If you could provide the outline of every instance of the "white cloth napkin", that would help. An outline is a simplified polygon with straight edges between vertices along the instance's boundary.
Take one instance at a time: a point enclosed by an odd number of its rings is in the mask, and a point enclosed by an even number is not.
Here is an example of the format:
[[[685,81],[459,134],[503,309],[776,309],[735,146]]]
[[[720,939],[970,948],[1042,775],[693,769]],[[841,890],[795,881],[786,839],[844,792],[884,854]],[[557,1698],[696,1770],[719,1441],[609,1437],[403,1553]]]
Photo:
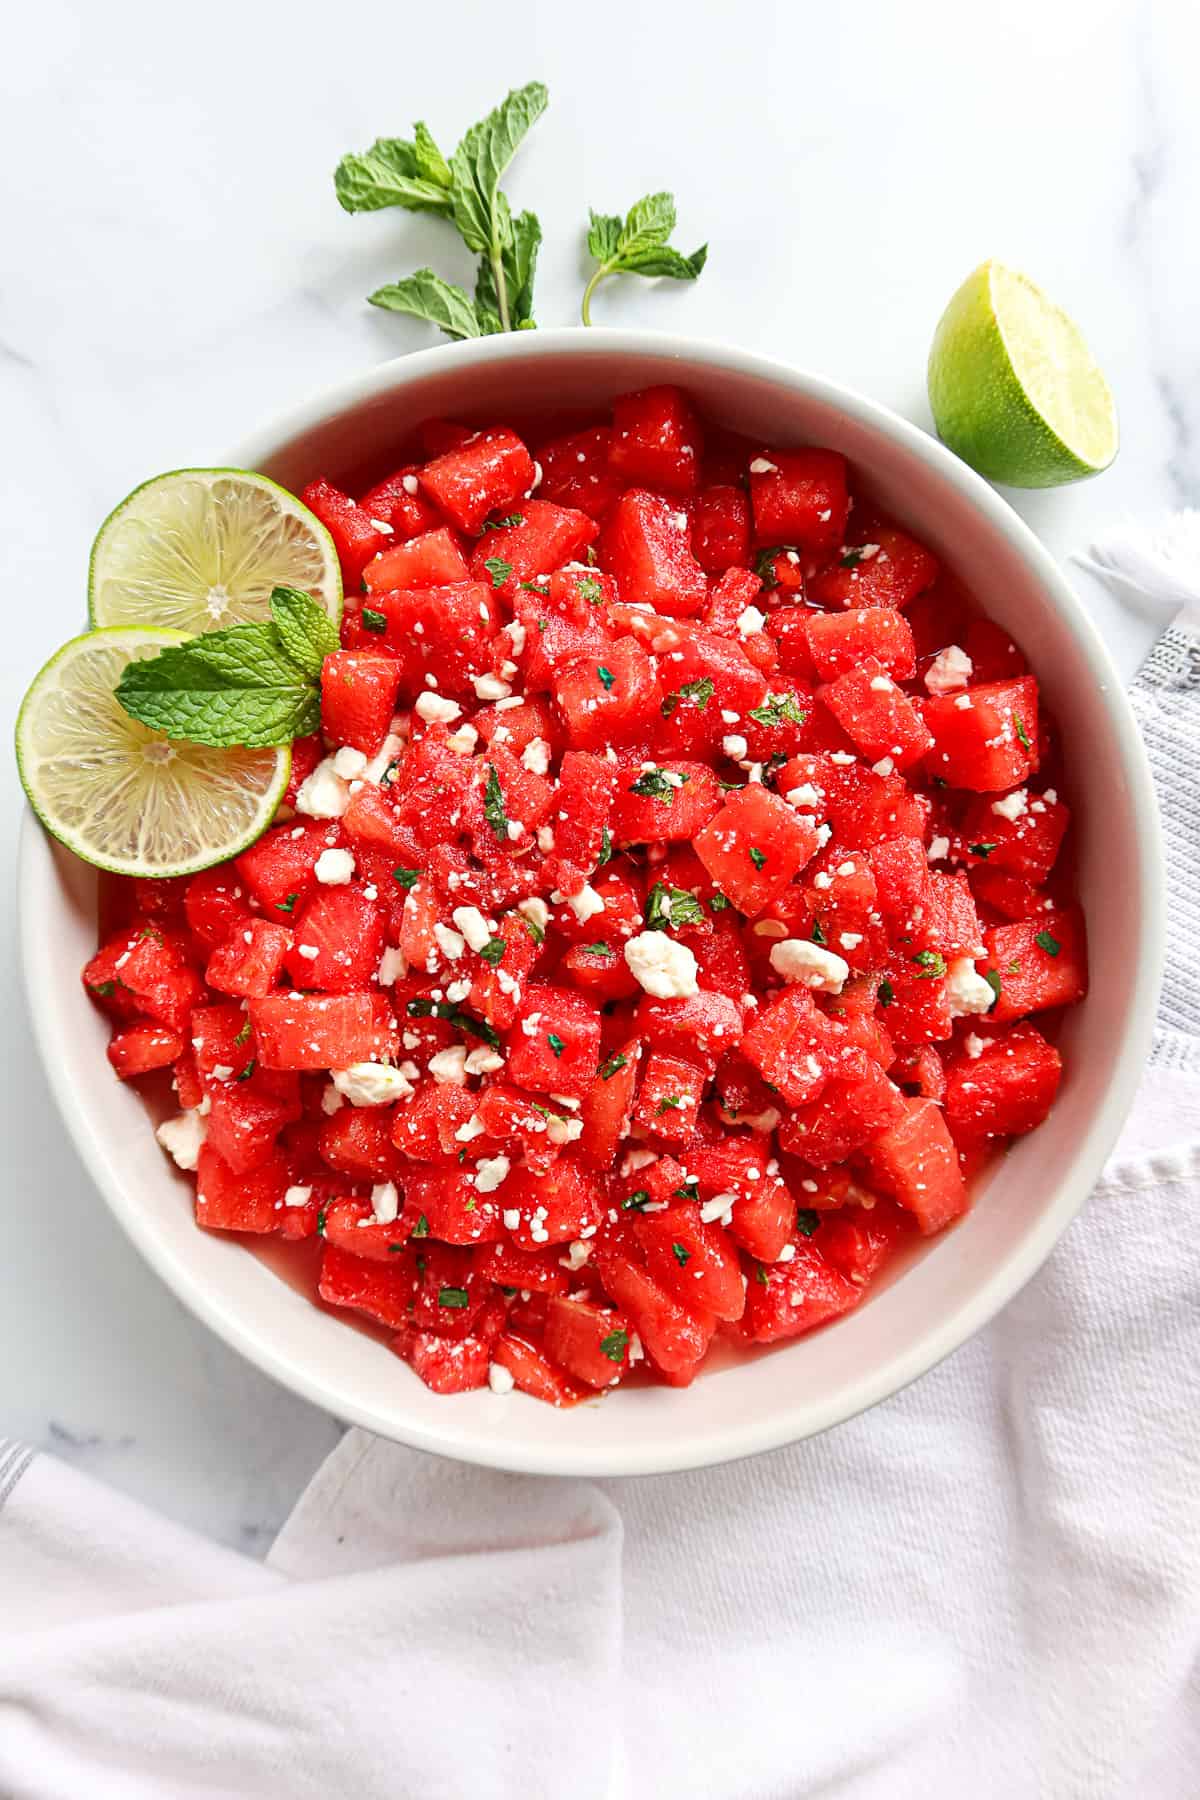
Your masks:
[[[263,1565],[214,1546],[47,1458],[0,1442],[0,1793],[16,1800],[332,1800],[640,1799],[821,1800],[1015,1800],[1191,1800],[1200,1790],[1200,1328],[1200,913],[1200,646],[1179,628],[1163,638],[1134,689],[1165,810],[1173,910],[1171,966],[1153,1063],[1119,1150],[1087,1208],[1042,1272],[988,1329],[904,1394],[818,1440],[717,1471],[639,1481],[580,1482],[511,1477],[438,1461],[351,1431],[317,1474]]]

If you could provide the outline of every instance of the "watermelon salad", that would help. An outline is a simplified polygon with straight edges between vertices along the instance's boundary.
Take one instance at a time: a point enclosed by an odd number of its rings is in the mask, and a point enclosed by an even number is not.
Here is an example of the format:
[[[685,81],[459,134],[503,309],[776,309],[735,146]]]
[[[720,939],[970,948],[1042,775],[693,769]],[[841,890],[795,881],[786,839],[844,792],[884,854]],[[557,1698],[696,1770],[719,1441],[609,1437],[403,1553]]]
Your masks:
[[[744,440],[702,422],[684,392],[666,385],[619,397],[609,418],[516,430],[427,423],[409,460],[354,498],[322,477],[301,496],[334,537],[349,600],[321,679],[322,731],[295,743],[291,783],[276,823],[237,859],[184,880],[110,882],[99,949],[82,978],[113,1026],[108,1055],[119,1077],[174,1090],[158,1139],[194,1182],[201,1229],[288,1239],[318,1303],[378,1334],[436,1392],[515,1388],[564,1406],[631,1380],[689,1384],[715,1342],[750,1348],[796,1337],[857,1307],[896,1257],[961,1217],[985,1161],[1046,1119],[1061,1080],[1055,1024],[1087,992],[1085,929],[1072,882],[1060,746],[1023,653],[909,532],[877,511],[837,452]]]

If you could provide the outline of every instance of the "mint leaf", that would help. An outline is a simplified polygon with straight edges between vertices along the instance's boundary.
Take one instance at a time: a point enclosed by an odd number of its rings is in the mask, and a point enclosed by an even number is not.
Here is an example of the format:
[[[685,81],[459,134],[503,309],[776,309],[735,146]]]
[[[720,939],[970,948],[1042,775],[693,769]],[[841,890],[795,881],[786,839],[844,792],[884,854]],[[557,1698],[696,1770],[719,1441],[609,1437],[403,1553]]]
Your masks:
[[[425,126],[418,124],[416,143],[401,139],[378,139],[366,153],[344,155],[335,172],[334,182],[337,199],[346,212],[357,213],[398,206],[407,210],[432,212],[449,219],[454,215],[450,173]]]
[[[786,720],[800,725],[806,721],[807,713],[800,706],[796,696],[792,693],[779,694],[768,694],[766,701],[759,707],[751,710],[747,716],[766,727],[777,727]]]
[[[667,244],[676,223],[675,201],[671,193],[661,192],[643,197],[632,206],[622,223],[618,216],[589,213],[588,250],[598,265],[587,284],[582,301],[581,314],[584,325],[591,325],[590,300],[600,283],[613,274],[630,273],[689,281],[697,278],[706,263],[707,245],[687,257]]]
[[[668,804],[673,804],[676,788],[681,782],[669,779],[667,773],[656,767],[643,772],[630,786],[629,793],[642,797],[653,797],[664,801]],[[683,783],[689,778],[683,776]]]
[[[622,1363],[629,1341],[629,1332],[623,1328],[616,1328],[601,1339],[599,1345],[600,1352],[615,1363]]]
[[[506,940],[502,938],[491,938],[481,947],[479,954],[481,958],[494,967],[502,961],[506,947]]]
[[[449,167],[425,123],[419,120],[414,127],[413,153],[417,172],[422,179],[448,192],[452,188],[453,178]]]
[[[487,774],[484,795],[484,811],[486,819],[498,841],[508,842],[508,821],[503,790],[496,769],[490,761],[487,765]]]
[[[669,719],[682,701],[689,699],[698,711],[704,711],[714,692],[714,684],[711,678],[706,677],[685,684],[679,689],[666,696],[662,702],[660,709],[663,717]]]
[[[422,268],[403,280],[379,288],[368,297],[371,304],[433,323],[452,339],[463,340],[484,335],[472,301],[462,289],[445,281],[428,268]]]
[[[315,731],[321,722],[318,690],[285,654],[275,624],[259,623],[231,627],[164,650],[155,657],[128,664],[117,685],[116,699],[130,716],[170,737],[217,747],[242,746],[252,748],[279,745]]]
[[[340,650],[339,630],[325,611],[307,593],[278,585],[269,597],[271,614],[285,655],[305,674],[318,679],[325,657]]]
[[[697,897],[689,891],[667,886],[661,882],[655,882],[648,898],[645,919],[646,929],[664,930],[671,927],[704,922],[704,907]]]
[[[535,214],[524,212],[511,221],[511,238],[501,248],[501,269],[507,292],[510,317],[510,329],[532,326],[533,288],[538,254],[542,240],[541,225]],[[481,322],[487,317],[489,333],[504,330],[493,264],[486,258],[480,261],[475,290],[476,310]]]
[[[607,1081],[628,1065],[628,1058],[622,1053],[616,1053],[599,1069],[599,1079]]]
[[[549,93],[543,83],[535,82],[510,92],[499,106],[467,132],[450,160],[454,186],[453,220],[466,246],[486,259],[489,275],[481,275],[477,297],[483,304],[485,331],[494,323],[505,332],[532,322],[530,309],[533,271],[541,231],[532,215],[526,214],[514,225],[509,206],[498,185],[524,137],[546,108]]]
[[[488,572],[493,589],[497,590],[503,587],[513,573],[513,565],[504,559],[497,557],[490,557],[485,560],[484,566]]]

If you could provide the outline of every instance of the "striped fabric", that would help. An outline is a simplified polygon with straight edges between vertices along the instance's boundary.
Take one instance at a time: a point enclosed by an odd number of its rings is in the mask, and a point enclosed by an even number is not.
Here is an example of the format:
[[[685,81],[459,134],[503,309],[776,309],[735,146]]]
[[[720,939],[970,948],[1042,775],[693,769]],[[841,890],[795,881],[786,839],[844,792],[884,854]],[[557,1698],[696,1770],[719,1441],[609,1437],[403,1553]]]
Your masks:
[[[34,1452],[18,1441],[0,1437],[0,1505],[1,1509],[34,1459]]]

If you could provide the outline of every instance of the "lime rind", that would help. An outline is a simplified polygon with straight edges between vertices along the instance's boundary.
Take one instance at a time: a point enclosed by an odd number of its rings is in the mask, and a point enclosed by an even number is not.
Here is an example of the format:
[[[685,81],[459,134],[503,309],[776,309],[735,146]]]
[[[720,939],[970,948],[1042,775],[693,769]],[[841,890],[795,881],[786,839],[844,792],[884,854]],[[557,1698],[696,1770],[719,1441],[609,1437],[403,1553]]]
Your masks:
[[[298,499],[271,479],[253,471],[217,468],[171,470],[136,487],[109,515],[96,535],[89,566],[89,616],[94,627],[157,625],[192,635],[236,623],[267,619],[271,588],[285,584],[310,593],[336,624],[340,622],[343,596],[338,556],[328,530]]]
[[[186,640],[186,634],[159,627],[119,626],[92,631],[65,644],[36,676],[21,706],[15,730],[19,773],[31,807],[50,834],[89,864],[122,875],[148,877],[187,875],[229,859],[254,842],[269,825],[287,788],[291,766],[291,746],[260,750],[228,750],[170,740],[135,721],[120,707],[113,691],[127,662]]]
[[[951,298],[935,330],[927,371],[929,399],[937,431],[947,446],[988,479],[1022,487],[1049,487],[1093,476],[1111,464],[1120,446],[1116,410],[1110,389],[1077,325],[1026,277],[992,260],[974,269]]]

